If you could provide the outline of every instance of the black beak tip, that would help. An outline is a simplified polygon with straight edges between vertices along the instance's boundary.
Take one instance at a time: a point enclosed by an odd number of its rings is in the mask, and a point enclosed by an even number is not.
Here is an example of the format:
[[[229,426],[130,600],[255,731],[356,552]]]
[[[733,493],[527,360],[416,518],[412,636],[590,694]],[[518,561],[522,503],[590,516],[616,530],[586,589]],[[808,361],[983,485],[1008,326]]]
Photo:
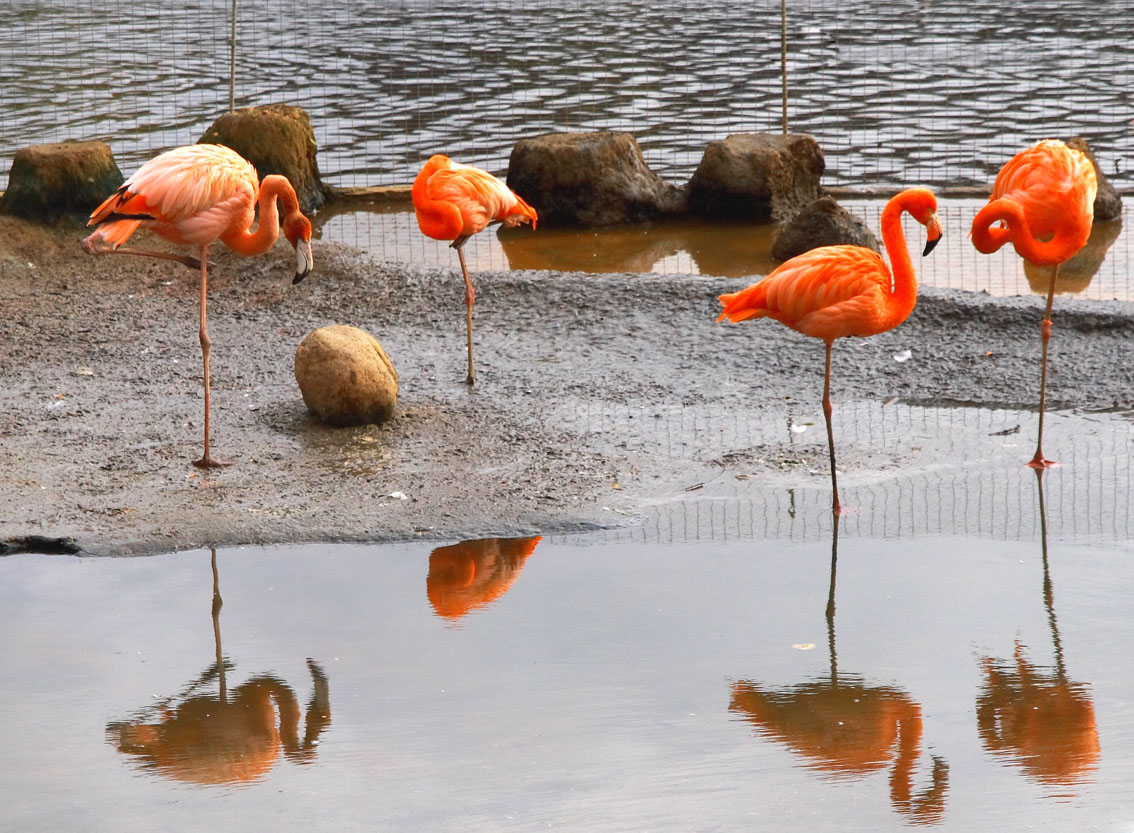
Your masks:
[[[938,238],[928,239],[925,246],[923,252],[923,257],[929,255],[937,245],[941,238],[937,237]]]
[[[294,277],[292,283],[294,285],[299,283],[305,278],[308,273],[304,272],[303,273],[297,272]]]

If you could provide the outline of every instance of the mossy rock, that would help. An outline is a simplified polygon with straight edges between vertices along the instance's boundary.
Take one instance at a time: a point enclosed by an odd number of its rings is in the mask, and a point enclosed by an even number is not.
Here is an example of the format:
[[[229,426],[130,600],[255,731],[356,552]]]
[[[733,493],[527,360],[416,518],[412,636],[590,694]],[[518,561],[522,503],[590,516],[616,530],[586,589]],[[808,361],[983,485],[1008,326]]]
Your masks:
[[[123,183],[124,179],[109,147],[101,140],[70,141],[32,146],[19,150],[13,159],[7,188],[0,200],[0,213],[40,222],[53,222],[70,214],[85,220],[92,210]]]
[[[260,178],[274,174],[285,176],[295,188],[302,210],[309,213],[323,205],[327,196],[327,190],[320,180],[316,156],[317,147],[309,115],[301,108],[284,104],[271,104],[236,110],[217,119],[201,138],[199,142],[224,145],[233,149],[253,164]]]

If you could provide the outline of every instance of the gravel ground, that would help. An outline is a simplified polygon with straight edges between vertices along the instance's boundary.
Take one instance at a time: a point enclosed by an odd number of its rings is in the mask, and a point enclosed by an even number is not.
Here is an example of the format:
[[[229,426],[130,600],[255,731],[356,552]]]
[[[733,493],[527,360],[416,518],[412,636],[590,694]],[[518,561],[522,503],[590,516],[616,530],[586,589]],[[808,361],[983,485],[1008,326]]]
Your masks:
[[[681,276],[514,272],[477,273],[476,345],[478,384],[464,385],[463,283],[456,268],[435,272],[381,264],[350,248],[316,242],[316,271],[297,287],[290,284],[291,254],[285,244],[254,260],[217,250],[210,285],[214,451],[234,464],[205,474],[190,464],[200,451],[202,412],[195,274],[176,264],[135,258],[86,256],[79,250],[80,226],[67,224],[47,229],[0,216],[0,455],[0,550],[51,549],[67,538],[84,553],[127,554],[249,543],[439,539],[572,530],[631,523],[640,507],[679,496],[688,484],[742,465],[746,475],[771,483],[795,468],[826,468],[825,435],[813,431],[808,445],[728,449],[698,445],[696,425],[674,433],[673,416],[691,408],[728,420],[806,407],[821,421],[822,345],[769,321],[717,325],[717,294],[745,285],[748,280]],[[833,396],[835,406],[855,400],[1025,408],[1033,406],[1038,380],[1039,297],[1005,299],[928,288],[908,322],[888,334],[836,344]],[[326,428],[306,412],[293,376],[293,352],[308,331],[336,322],[360,326],[380,339],[401,375],[398,415],[385,425],[343,429]],[[1057,299],[1049,387],[1051,408],[1134,410],[1134,305]],[[882,472],[902,461],[856,446],[839,452],[840,473]],[[892,356],[907,348],[916,360],[896,363]]]

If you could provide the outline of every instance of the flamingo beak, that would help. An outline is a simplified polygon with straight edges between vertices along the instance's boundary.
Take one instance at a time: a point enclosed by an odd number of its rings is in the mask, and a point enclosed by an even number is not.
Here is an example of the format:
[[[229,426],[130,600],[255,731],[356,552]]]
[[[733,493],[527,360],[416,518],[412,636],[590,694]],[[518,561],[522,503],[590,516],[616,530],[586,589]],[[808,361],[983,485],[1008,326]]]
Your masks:
[[[932,213],[926,225],[927,229],[927,239],[925,247],[923,251],[923,257],[928,255],[936,246],[940,240],[943,234],[942,226],[936,213]]]
[[[311,271],[313,267],[313,256],[310,241],[300,239],[296,245],[297,263],[295,275],[293,279],[293,284],[296,284],[303,280]]]

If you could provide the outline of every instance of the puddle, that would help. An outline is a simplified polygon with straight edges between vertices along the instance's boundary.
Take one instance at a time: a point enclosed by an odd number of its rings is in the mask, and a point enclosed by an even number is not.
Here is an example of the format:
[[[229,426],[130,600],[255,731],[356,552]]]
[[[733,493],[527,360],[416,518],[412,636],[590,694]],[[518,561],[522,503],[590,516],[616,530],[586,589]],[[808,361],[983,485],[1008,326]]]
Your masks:
[[[765,275],[779,264],[770,254],[778,226],[692,220],[603,230],[531,229],[503,229],[475,235],[464,248],[470,271],[521,269],[619,273],[701,274],[726,277]],[[930,257],[921,258],[922,231],[906,217],[906,234],[921,285],[984,292],[999,296],[1046,294],[1048,278],[1033,267],[1026,268],[1010,246],[992,255],[982,255],[972,247],[969,235],[972,219],[986,199],[941,199],[939,213],[945,230],[943,240]],[[371,211],[322,212],[316,219],[320,239],[345,243],[366,250],[381,260],[439,269],[458,269],[456,255],[446,244],[423,237],[407,204],[395,204]],[[1097,300],[1134,300],[1134,290],[1130,287],[1131,259],[1127,238],[1120,234],[1127,215],[1122,220],[1098,224],[1086,249],[1062,269],[1056,293]],[[839,199],[843,206],[864,219],[877,236],[884,199]]]
[[[654,519],[630,530],[584,535],[372,546],[332,545],[196,551],[146,558],[15,555],[0,559],[0,694],[16,731],[0,751],[0,789],[8,829],[118,831],[270,825],[277,830],[339,829],[462,830],[600,829],[826,831],[903,829],[914,824],[957,830],[1127,828],[1134,799],[1134,713],[1131,709],[1134,604],[1128,527],[1114,527],[1115,509],[1128,513],[1128,499],[1085,469],[1047,472],[1042,506],[1032,470],[1013,466],[983,490],[927,469],[899,482],[898,502],[861,500],[834,537],[823,488],[748,487],[746,493],[658,504]],[[738,505],[746,523],[668,535],[693,508],[728,518]],[[967,510],[956,515],[940,505],[942,494],[964,495]],[[1081,513],[1084,490],[1097,504]]]

